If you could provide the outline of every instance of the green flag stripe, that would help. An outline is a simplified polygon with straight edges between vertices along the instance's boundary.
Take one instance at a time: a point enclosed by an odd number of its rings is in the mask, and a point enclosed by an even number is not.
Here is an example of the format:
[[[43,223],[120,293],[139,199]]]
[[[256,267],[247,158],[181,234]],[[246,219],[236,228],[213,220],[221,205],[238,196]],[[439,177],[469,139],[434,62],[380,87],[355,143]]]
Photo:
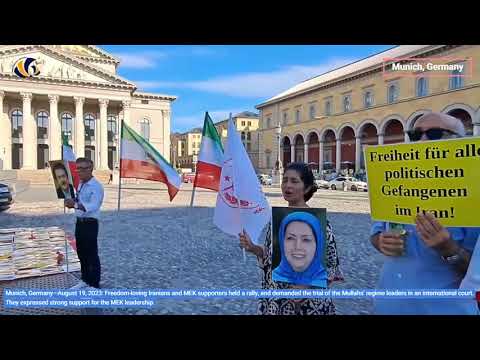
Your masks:
[[[215,127],[213,122],[208,113],[209,112],[206,112],[203,129],[202,136],[205,136],[210,138],[219,145],[223,153],[223,147],[221,141],[221,139]]]

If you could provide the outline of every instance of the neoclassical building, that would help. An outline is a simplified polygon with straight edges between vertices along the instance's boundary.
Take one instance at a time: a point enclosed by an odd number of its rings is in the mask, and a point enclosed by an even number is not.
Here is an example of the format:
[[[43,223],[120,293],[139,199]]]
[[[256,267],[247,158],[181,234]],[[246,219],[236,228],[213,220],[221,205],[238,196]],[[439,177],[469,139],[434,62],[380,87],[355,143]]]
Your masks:
[[[396,47],[318,76],[303,82],[273,97],[256,107],[260,110],[260,172],[272,171],[279,154],[284,166],[293,161],[305,161],[317,170],[332,168],[338,170],[344,167],[359,169],[364,167],[363,149],[366,145],[385,144],[408,141],[406,133],[423,113],[433,111],[446,113],[462,119],[469,135],[480,135],[480,46],[466,45],[405,45]],[[462,64],[466,66],[463,74],[456,70],[439,72],[427,71],[395,72],[391,65],[399,58],[404,59],[401,63],[410,64],[420,60],[438,65]]]
[[[169,161],[170,155],[170,131],[171,103],[177,98],[173,96],[138,92],[135,84],[117,75],[119,60],[96,46],[88,45],[9,45],[0,47],[0,170],[9,170],[13,169],[32,170],[44,168],[47,161],[61,159],[62,134],[67,135],[77,157],[87,157],[94,161],[95,169],[102,170],[113,169],[117,164],[119,156],[119,128],[122,120],[143,136]]]

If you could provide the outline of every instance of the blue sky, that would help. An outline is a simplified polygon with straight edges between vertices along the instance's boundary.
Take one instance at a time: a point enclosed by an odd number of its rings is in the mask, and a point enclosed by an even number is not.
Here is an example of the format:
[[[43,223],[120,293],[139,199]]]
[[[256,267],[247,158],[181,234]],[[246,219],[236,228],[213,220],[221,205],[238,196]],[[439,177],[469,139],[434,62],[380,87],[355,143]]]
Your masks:
[[[393,45],[232,45],[192,46],[182,45],[176,46],[142,45],[99,46],[122,60],[118,71],[119,75],[137,84],[140,91],[151,92],[179,96],[172,106],[171,130],[183,132],[195,127],[202,127],[205,110],[209,112],[215,122],[228,118],[228,112],[237,113],[243,111],[257,111],[254,106],[300,82],[335,68],[385,50]]]

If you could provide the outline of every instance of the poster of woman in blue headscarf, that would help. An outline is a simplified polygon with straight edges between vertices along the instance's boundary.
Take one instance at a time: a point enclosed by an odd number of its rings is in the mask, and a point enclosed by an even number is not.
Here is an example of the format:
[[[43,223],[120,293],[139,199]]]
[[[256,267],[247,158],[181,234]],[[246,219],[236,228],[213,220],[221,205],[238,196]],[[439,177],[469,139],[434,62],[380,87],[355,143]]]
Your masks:
[[[326,265],[326,208],[279,208],[273,207],[272,212],[273,217],[272,226],[273,240],[272,281],[301,285],[309,287],[327,288],[327,281],[328,277]]]

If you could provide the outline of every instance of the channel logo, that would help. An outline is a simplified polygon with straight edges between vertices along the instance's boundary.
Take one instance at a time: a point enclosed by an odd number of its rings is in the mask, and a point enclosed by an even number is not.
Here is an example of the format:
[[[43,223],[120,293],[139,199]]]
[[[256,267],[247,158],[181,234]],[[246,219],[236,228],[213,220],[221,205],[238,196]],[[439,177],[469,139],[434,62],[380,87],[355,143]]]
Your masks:
[[[16,61],[16,62],[13,67],[13,73],[14,73],[21,78],[25,78],[37,76],[40,74],[40,67],[36,59],[28,57],[24,57]]]

